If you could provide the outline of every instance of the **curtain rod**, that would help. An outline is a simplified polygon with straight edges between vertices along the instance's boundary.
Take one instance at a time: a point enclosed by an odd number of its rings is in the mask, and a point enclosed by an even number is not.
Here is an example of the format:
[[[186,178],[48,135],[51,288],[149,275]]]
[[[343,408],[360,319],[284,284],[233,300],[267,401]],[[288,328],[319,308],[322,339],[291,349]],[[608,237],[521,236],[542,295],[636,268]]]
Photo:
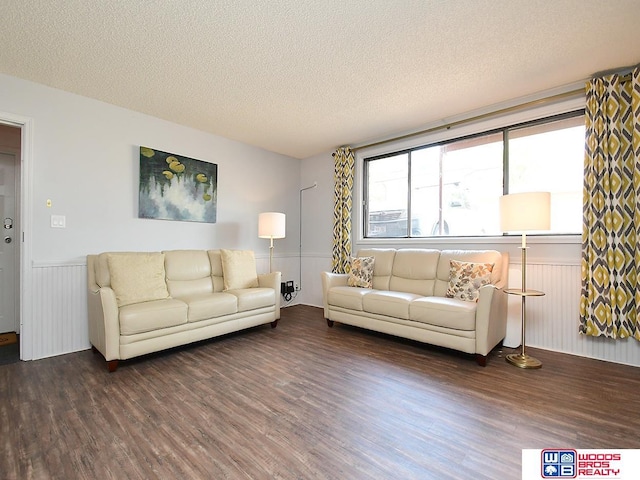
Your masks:
[[[403,135],[396,137],[350,148],[354,152],[364,149],[414,137],[430,133],[441,130],[447,130],[451,128],[484,119],[501,115],[552,102],[558,100],[578,95],[585,92],[585,89],[574,90],[554,95],[540,99],[509,107],[504,108],[499,110],[456,121],[446,124],[440,125],[416,132]]]

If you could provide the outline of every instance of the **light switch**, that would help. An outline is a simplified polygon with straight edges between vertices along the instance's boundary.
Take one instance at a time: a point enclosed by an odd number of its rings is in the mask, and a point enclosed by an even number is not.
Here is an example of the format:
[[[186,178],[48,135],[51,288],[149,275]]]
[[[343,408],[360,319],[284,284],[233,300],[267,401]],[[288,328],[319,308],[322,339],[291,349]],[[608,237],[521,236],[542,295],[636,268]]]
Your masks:
[[[63,215],[51,215],[51,227],[54,228],[66,228],[66,217]]]

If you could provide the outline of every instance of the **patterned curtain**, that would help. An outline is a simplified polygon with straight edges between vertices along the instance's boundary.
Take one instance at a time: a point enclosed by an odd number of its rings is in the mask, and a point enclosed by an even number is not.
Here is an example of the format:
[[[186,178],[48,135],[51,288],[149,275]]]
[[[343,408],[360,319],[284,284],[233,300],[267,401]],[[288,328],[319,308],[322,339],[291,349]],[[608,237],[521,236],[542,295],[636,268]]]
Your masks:
[[[334,160],[334,215],[332,261],[332,271],[335,273],[348,273],[350,269],[351,245],[351,236],[352,192],[353,188],[355,160],[354,154],[349,147],[341,147],[333,154]]]
[[[636,67],[628,78],[616,74],[590,80],[586,88],[586,144],[583,201],[582,270],[582,284],[580,308],[580,334],[621,338],[632,337],[640,341],[640,67]]]

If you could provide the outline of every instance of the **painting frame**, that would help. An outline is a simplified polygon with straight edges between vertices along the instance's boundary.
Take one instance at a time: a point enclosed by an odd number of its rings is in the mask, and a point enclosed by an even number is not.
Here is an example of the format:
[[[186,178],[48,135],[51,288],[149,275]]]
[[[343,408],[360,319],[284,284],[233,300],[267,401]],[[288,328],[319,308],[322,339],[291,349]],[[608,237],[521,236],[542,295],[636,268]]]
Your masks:
[[[217,164],[143,146],[139,147],[140,156],[138,218],[209,223],[217,223],[217,195],[218,173]]]

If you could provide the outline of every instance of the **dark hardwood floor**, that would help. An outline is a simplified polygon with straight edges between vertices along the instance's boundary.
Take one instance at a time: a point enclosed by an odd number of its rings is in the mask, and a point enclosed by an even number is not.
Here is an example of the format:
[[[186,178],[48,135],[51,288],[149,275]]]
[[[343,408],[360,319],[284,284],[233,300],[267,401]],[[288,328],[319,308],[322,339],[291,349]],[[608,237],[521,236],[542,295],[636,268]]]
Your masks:
[[[640,444],[640,369],[540,350],[530,351],[544,363],[541,370],[522,370],[507,364],[502,356],[513,350],[493,351],[485,368],[477,366],[474,357],[337,324],[328,329],[319,308],[301,306],[286,308],[276,330],[267,325],[198,344],[121,363],[116,373],[108,373],[102,356],[87,351],[41,360],[0,366],[0,476],[4,479],[493,479],[519,479],[522,448],[638,448]]]

